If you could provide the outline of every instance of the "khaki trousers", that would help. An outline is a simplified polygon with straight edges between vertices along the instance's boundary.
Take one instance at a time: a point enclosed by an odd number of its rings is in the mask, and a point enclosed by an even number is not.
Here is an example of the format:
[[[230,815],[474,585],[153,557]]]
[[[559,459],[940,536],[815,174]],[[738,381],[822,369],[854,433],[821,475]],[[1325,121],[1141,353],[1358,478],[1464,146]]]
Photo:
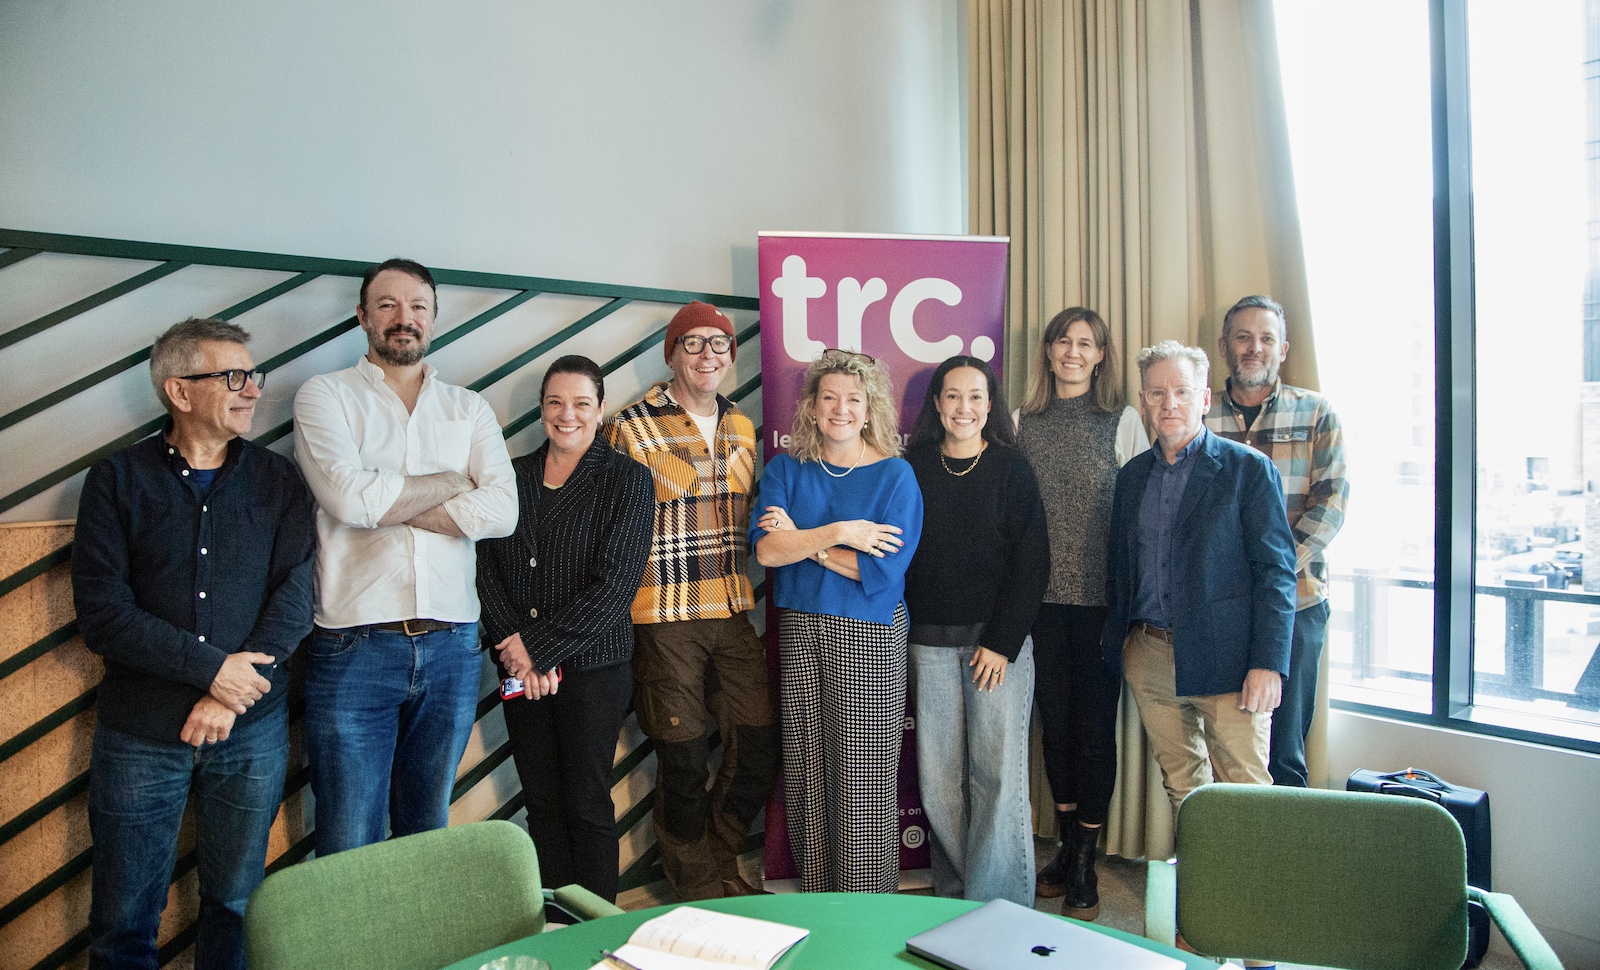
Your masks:
[[[1205,696],[1177,696],[1172,643],[1146,633],[1141,625],[1131,628],[1124,645],[1124,672],[1138,708],[1176,818],[1179,805],[1190,791],[1213,781],[1270,785],[1272,781],[1268,768],[1271,716],[1238,709],[1239,692]]]

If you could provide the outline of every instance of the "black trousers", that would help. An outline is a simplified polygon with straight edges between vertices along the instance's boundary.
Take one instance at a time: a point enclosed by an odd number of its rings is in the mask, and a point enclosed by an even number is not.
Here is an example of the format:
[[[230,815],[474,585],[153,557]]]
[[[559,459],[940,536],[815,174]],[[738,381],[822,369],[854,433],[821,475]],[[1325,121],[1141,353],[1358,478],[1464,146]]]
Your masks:
[[[1078,804],[1078,821],[1088,824],[1102,824],[1107,820],[1117,769],[1116,716],[1122,684],[1102,658],[1101,643],[1107,608],[1043,603],[1033,626],[1035,670],[1035,699],[1041,718],[1044,765],[1056,804]]]
[[[502,702],[513,758],[526,796],[528,829],[537,850],[542,885],[553,888],[578,883],[611,903],[617,898],[619,870],[619,847],[614,805],[611,798],[612,773],[619,733],[632,692],[631,664],[625,662],[596,668],[565,672],[557,693],[534,701],[521,696]]]

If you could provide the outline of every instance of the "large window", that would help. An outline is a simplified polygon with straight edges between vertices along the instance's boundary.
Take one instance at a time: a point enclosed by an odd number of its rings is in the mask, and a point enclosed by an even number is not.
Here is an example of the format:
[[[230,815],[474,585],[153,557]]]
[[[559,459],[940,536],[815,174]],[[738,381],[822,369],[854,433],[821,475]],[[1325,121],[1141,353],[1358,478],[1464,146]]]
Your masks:
[[[1328,553],[1335,578],[1328,649],[1335,702],[1518,736],[1551,736],[1600,751],[1600,408],[1600,222],[1600,80],[1588,22],[1600,23],[1600,0],[1548,0],[1526,5],[1494,0],[1277,0],[1275,10],[1321,382],[1344,422],[1352,490],[1348,520]]]

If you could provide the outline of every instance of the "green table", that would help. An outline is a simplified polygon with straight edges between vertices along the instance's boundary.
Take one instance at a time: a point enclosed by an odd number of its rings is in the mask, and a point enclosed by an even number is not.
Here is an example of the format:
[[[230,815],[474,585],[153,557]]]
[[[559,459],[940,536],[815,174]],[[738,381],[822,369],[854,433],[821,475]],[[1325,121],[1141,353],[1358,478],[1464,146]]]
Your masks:
[[[773,970],[805,970],[809,968],[938,967],[934,964],[904,951],[906,939],[977,907],[979,903],[931,896],[890,894],[801,893],[735,897],[694,903],[703,908],[810,928],[810,934],[781,958]],[[629,912],[529,937],[453,964],[445,970],[477,970],[487,961],[500,955],[521,954],[542,957],[556,970],[586,970],[600,959],[600,950],[620,947],[639,924],[674,907],[667,906]],[[1182,960],[1196,970],[1217,970],[1210,961],[1123,932],[1089,923],[1080,925]]]

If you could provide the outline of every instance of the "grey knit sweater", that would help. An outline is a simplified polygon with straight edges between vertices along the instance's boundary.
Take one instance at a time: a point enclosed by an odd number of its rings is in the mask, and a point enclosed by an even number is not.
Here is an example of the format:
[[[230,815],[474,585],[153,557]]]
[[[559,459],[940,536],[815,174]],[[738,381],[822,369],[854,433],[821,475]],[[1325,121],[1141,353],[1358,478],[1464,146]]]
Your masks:
[[[1042,413],[1020,415],[1019,446],[1032,465],[1047,514],[1052,575],[1043,602],[1079,606],[1104,606],[1108,526],[1117,473],[1116,437],[1123,410],[1107,413],[1094,407],[1092,394],[1071,398],[1055,398]]]

